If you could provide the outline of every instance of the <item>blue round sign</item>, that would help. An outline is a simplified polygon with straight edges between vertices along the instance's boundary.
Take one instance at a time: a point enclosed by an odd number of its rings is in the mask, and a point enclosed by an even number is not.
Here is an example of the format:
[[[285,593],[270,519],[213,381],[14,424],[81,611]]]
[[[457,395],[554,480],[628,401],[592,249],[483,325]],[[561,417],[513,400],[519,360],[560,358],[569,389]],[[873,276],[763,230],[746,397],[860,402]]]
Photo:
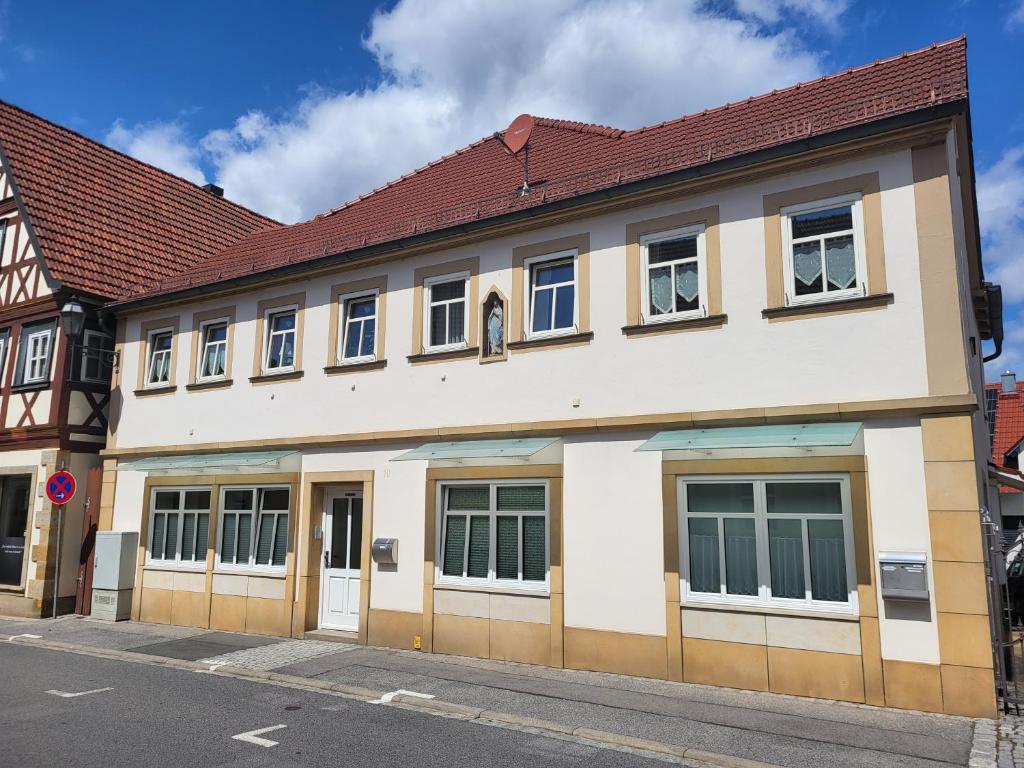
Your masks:
[[[75,494],[77,486],[74,476],[71,473],[64,470],[60,470],[51,475],[46,482],[46,496],[52,503],[59,504],[65,504],[69,502]]]

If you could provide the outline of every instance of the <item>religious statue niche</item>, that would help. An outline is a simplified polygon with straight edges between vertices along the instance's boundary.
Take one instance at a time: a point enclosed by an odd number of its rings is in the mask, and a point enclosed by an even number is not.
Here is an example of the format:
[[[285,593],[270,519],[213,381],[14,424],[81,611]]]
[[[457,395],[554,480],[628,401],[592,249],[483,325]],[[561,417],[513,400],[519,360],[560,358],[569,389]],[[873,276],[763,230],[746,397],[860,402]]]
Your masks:
[[[484,302],[482,309],[482,317],[485,334],[482,356],[484,360],[505,357],[505,308],[503,298],[495,291],[491,291]]]

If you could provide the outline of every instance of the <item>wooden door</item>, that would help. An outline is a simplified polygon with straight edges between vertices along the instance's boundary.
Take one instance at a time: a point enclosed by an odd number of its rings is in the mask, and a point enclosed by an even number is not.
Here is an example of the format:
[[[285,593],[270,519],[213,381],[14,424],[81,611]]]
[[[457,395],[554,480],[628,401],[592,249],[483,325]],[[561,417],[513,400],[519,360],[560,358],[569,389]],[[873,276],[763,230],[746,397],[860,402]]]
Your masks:
[[[94,467],[88,471],[86,487],[86,499],[83,517],[82,538],[79,560],[75,612],[81,615],[89,615],[91,611],[91,602],[94,562],[93,555],[100,508],[100,499],[103,476],[103,467]]]

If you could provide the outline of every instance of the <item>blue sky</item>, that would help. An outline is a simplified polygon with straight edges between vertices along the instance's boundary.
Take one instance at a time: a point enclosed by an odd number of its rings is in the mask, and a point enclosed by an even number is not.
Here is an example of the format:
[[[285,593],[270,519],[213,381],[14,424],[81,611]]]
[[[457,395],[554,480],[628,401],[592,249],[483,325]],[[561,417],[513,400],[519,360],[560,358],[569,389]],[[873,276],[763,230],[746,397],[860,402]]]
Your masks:
[[[627,128],[663,120],[967,33],[972,115],[987,275],[1003,284],[1008,303],[1006,356],[988,370],[1012,367],[1024,374],[1024,191],[1024,108],[1017,73],[1024,71],[1024,0],[554,0],[401,0],[394,2],[215,3],[193,0],[166,3],[0,0],[0,97],[197,182],[217,181],[235,200],[286,221],[305,219],[506,125],[519,112],[599,122]]]

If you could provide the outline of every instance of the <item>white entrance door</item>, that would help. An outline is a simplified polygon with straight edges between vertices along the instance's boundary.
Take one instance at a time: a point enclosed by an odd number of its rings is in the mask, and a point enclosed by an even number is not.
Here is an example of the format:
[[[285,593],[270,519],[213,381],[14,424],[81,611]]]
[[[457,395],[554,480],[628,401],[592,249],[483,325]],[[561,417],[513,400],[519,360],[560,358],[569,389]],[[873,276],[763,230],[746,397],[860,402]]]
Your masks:
[[[329,491],[325,494],[325,503],[323,533],[323,555],[321,565],[321,593],[320,628],[357,631],[359,624],[361,548],[363,515],[363,500],[360,493]]]

